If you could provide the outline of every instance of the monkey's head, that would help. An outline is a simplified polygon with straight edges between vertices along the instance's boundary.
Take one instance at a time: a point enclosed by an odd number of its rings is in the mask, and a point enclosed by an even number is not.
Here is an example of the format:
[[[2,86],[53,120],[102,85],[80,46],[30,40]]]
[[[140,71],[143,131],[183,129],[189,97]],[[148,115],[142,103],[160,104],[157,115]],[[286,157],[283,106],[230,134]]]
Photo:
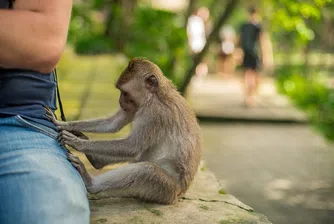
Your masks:
[[[116,86],[121,92],[119,101],[120,105],[125,111],[134,112],[142,106],[152,98],[158,92],[161,85],[165,80],[161,70],[160,70],[158,66],[148,60],[141,58],[133,58],[129,63],[126,69],[123,71],[118,80]]]

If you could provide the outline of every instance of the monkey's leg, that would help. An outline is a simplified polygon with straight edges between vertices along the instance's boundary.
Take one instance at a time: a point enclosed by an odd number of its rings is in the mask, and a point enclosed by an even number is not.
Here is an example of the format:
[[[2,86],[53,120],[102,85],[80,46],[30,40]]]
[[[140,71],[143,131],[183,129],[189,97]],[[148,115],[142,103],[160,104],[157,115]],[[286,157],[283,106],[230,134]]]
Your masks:
[[[179,189],[175,179],[170,176],[162,169],[160,167],[148,162],[143,162],[139,163],[134,163],[115,169],[94,177],[91,177],[91,181],[86,186],[89,193],[97,193],[101,191],[107,191],[108,195],[115,197],[131,197],[138,198],[145,201],[155,202],[163,204],[171,204],[176,202]]]
[[[86,186],[90,186],[91,184],[91,177],[83,164],[79,158],[70,153],[67,153],[67,158],[78,171],[82,177],[84,181]],[[97,162],[103,166],[107,165],[108,161],[98,157],[94,156],[95,162]],[[118,162],[125,162],[124,160],[120,159],[119,159],[120,161]],[[93,164],[94,168],[96,168]],[[87,154],[86,157],[88,158]]]
[[[105,166],[116,163],[126,162],[130,162],[134,160],[134,158],[132,157],[121,157],[109,156],[94,154],[95,155],[87,154],[86,154],[85,153],[86,157],[95,169],[100,169],[104,167]]]
[[[94,168],[96,169],[100,169],[107,165],[108,165],[101,156],[96,155],[94,156],[89,154],[85,154],[86,157]]]

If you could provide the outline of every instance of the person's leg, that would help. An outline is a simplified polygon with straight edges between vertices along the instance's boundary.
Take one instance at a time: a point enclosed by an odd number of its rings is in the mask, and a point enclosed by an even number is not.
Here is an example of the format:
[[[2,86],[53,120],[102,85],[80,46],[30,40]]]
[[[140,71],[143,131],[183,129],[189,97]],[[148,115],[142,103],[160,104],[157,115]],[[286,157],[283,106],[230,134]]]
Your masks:
[[[247,68],[245,71],[244,77],[245,93],[245,102],[247,106],[254,106],[255,104],[255,97],[257,85],[257,76],[258,76],[255,70],[250,68]]]
[[[255,87],[255,92],[257,95],[258,91],[261,81],[261,76],[256,68],[255,70],[254,68],[255,78],[256,76]]]
[[[244,78],[245,90],[245,102],[246,106],[255,106],[256,102],[255,99],[260,79],[260,77],[257,71],[259,64],[258,56],[257,56],[255,52],[246,52],[244,56],[243,65],[243,66],[245,70]]]
[[[0,223],[11,224],[31,223],[38,224],[53,223],[58,224],[89,223],[89,209],[85,186],[79,174],[66,158],[66,151],[55,139],[58,134],[54,131],[16,116],[17,117],[0,118],[0,196],[1,200],[0,207]]]
[[[206,62],[204,61],[203,61],[197,65],[196,70],[196,76],[197,76],[201,78],[205,77],[208,73],[208,67]]]

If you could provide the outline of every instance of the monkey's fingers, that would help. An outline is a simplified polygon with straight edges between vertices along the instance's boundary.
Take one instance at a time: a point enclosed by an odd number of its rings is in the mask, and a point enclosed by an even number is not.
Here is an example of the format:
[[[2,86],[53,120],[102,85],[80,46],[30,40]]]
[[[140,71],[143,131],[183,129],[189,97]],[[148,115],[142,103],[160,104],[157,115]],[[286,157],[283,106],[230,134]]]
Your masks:
[[[65,145],[64,140],[65,142],[65,138],[63,138],[63,136],[62,132],[59,132],[58,137],[57,135],[57,140],[61,145]]]
[[[79,160],[80,159],[74,156],[68,156],[68,159],[73,165],[78,166],[82,166],[82,162]]]
[[[68,153],[67,154],[68,159],[71,163],[78,171],[82,176],[86,173],[86,170],[83,164],[79,158],[78,157]]]
[[[79,164],[82,163],[78,157],[73,155],[74,154],[66,153],[67,157],[69,161],[79,163]]]
[[[59,140],[62,145],[68,145],[73,148],[79,151],[81,151],[82,141],[86,141],[77,137],[71,133],[67,131],[63,130],[64,131],[61,131],[58,137],[58,142]]]
[[[80,151],[74,142],[64,139],[62,139],[60,143],[62,145],[67,145],[78,151]]]
[[[45,117],[47,117],[56,127],[58,131],[63,129],[63,127],[59,121],[57,119],[55,115],[52,110],[48,107],[45,107],[46,112]]]
[[[75,135],[68,131],[64,130],[62,130],[58,135],[57,140],[59,141],[63,139],[77,139],[77,137]]]
[[[46,112],[45,116],[46,114],[46,118],[47,117],[53,122],[55,122],[57,120],[54,114],[53,115],[53,110],[52,112],[51,108],[47,107],[45,107]]]
[[[86,135],[81,132],[75,131],[70,131],[70,133],[71,133],[77,137],[80,138],[87,140],[89,139]]]
[[[79,172],[82,177],[84,173],[84,170],[83,170],[81,165],[71,161],[72,166],[74,166],[78,172]]]

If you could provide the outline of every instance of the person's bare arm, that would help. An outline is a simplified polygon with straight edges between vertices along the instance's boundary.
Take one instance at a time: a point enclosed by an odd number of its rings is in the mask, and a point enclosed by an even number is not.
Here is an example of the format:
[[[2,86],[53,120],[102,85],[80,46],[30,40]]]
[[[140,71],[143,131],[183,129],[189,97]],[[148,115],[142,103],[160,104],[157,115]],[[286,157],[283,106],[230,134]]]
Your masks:
[[[264,32],[263,31],[260,35],[260,45],[262,57],[263,64],[264,68],[271,69],[273,65],[273,57],[272,46],[268,33]]]
[[[14,10],[0,10],[0,67],[9,68],[14,68],[27,69],[47,73],[51,72],[59,60],[66,43],[68,28],[71,12],[72,4],[72,0],[16,0],[14,6]]]

